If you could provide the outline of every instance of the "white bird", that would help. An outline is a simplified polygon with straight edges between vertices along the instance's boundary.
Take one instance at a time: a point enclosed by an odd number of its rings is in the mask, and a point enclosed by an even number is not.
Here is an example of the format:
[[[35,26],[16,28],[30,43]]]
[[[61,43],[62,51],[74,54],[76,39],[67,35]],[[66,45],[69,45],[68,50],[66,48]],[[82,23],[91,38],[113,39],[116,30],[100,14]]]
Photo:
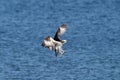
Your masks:
[[[63,55],[64,54],[64,50],[62,48],[63,44],[67,43],[67,40],[60,40],[60,38],[59,37],[65,33],[67,29],[67,25],[65,24],[64,24],[60,26],[57,31],[54,37],[54,40],[52,37],[48,36],[45,38],[41,45],[44,47],[48,48],[52,51],[53,49],[55,52],[56,57],[57,56],[59,52],[60,53]]]

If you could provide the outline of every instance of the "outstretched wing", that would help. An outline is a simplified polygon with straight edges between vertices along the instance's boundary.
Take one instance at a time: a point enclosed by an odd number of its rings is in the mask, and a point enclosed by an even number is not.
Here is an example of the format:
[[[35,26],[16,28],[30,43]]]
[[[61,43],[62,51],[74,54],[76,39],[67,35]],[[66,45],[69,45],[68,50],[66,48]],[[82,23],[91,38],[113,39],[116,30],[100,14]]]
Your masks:
[[[63,35],[66,31],[67,30],[67,26],[68,25],[64,24],[60,26],[57,31],[54,37],[54,40],[59,41],[61,41],[59,37],[59,36]]]

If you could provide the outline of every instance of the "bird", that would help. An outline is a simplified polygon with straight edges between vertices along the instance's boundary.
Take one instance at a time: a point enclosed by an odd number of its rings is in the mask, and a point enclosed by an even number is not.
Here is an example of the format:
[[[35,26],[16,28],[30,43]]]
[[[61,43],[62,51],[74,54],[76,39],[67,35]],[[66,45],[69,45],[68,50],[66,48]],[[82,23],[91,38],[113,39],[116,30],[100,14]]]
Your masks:
[[[41,45],[42,46],[49,49],[51,51],[53,51],[54,49],[56,58],[57,57],[59,52],[62,56],[64,53],[64,49],[63,51],[62,47],[66,42],[67,44],[67,40],[61,40],[60,37],[62,35],[67,31],[67,25],[66,24],[62,24],[57,30],[54,36],[54,38],[50,37],[52,36],[47,36],[43,41]]]

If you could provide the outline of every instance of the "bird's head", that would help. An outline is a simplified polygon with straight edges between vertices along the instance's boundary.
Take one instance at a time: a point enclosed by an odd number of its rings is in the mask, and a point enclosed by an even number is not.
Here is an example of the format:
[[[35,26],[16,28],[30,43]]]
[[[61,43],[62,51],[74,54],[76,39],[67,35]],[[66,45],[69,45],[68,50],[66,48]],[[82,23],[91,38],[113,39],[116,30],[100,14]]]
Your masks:
[[[67,43],[67,40],[61,40],[62,45],[63,44]]]

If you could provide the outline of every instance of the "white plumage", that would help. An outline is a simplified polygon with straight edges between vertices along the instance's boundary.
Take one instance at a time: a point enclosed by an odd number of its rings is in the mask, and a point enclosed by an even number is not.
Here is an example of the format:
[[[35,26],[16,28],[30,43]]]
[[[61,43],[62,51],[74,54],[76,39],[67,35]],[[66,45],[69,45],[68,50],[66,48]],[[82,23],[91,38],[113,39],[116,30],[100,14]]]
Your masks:
[[[49,36],[48,35],[42,43],[42,47],[43,46],[50,49],[51,50],[55,50],[55,54],[57,57],[58,53],[64,54],[64,50],[62,48],[63,44],[67,43],[67,40],[60,40],[59,36],[63,35],[66,31],[67,29],[67,28],[66,24],[64,24],[60,26],[57,31],[54,37],[54,39],[51,37]]]

